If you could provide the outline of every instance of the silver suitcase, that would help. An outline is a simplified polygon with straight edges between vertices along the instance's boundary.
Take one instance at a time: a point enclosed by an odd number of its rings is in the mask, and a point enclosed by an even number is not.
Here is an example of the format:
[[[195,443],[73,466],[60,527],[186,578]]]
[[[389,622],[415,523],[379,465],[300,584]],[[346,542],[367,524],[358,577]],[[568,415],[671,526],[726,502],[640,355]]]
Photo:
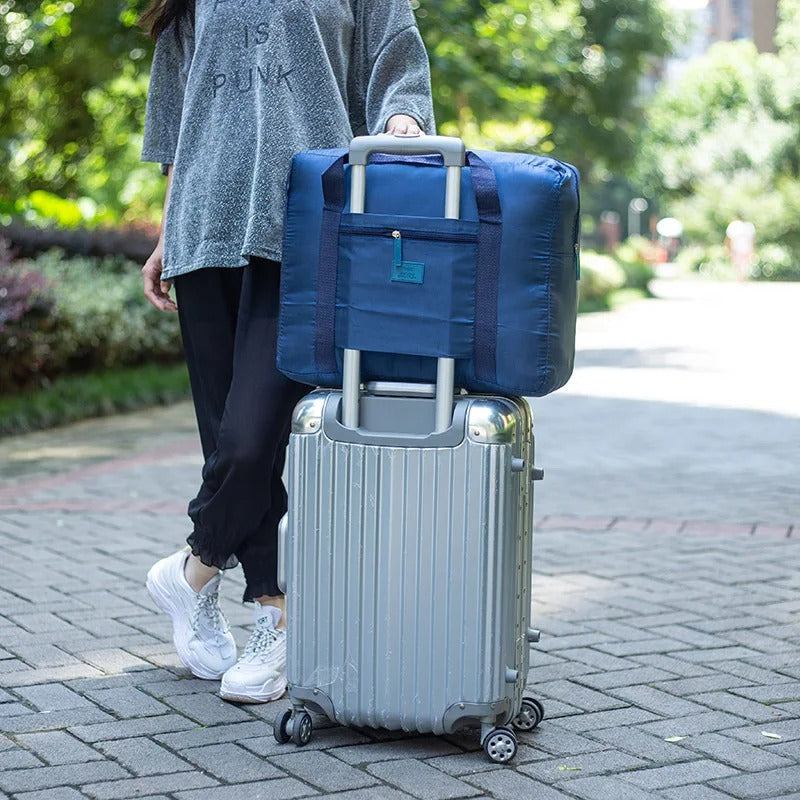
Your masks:
[[[289,624],[287,663],[291,709],[275,718],[274,735],[279,742],[308,743],[313,729],[308,708],[344,725],[441,734],[479,725],[483,747],[492,760],[503,763],[513,758],[517,747],[515,729],[531,730],[544,718],[540,702],[523,696],[531,644],[539,633],[529,628],[532,543],[532,481],[541,475],[533,466],[532,418],[525,399],[454,394],[452,359],[439,359],[436,385],[377,383],[360,386],[359,352],[345,350],[343,391],[314,391],[294,409],[288,456],[288,512],[280,527],[279,574],[285,586]],[[361,137],[351,147],[351,208],[363,212],[364,166],[371,152],[441,152],[448,167],[446,216],[458,217],[459,173],[464,157],[463,143],[438,137],[401,141],[395,137]]]

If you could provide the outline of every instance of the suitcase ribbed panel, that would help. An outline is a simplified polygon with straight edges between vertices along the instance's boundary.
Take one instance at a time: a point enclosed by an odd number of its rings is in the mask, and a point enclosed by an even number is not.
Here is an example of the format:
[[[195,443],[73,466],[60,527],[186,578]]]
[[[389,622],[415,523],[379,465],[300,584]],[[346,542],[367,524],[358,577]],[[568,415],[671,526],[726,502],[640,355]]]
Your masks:
[[[342,724],[444,733],[443,714],[455,703],[492,703],[509,697],[511,706],[518,707],[527,667],[527,591],[529,536],[523,534],[527,491],[518,474],[511,471],[511,459],[528,451],[523,441],[513,446],[479,444],[467,439],[454,448],[408,448],[338,443],[321,432],[291,436],[289,452],[289,521],[286,559],[288,616],[292,623],[288,657],[289,686],[322,692],[333,702],[336,720]],[[506,683],[506,668],[520,669],[523,677],[515,683]]]

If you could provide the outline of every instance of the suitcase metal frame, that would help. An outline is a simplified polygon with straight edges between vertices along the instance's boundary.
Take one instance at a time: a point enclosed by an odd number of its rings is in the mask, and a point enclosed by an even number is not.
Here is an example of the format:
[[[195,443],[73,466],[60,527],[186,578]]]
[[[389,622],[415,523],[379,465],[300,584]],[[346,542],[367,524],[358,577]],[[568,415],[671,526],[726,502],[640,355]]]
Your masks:
[[[288,457],[289,510],[279,529],[279,576],[287,595],[289,696],[293,707],[275,720],[275,739],[305,744],[312,734],[308,707],[342,724],[442,734],[479,724],[483,747],[493,760],[505,763],[516,753],[516,736],[508,723],[528,731],[544,717],[541,703],[522,696],[529,666],[530,643],[538,640],[538,632],[529,628],[532,545],[532,480],[540,476],[533,466],[534,446],[530,411],[525,399],[453,394],[453,359],[438,359],[437,385],[371,384],[361,393],[358,351],[347,350],[342,392],[316,391],[304,398],[294,410]],[[363,213],[363,168],[371,152],[393,145],[402,152],[441,152],[448,168],[447,214],[458,216],[459,159],[463,165],[464,150],[462,141],[427,136],[422,142],[383,136],[356,138],[351,207]],[[416,489],[414,498],[396,487]]]

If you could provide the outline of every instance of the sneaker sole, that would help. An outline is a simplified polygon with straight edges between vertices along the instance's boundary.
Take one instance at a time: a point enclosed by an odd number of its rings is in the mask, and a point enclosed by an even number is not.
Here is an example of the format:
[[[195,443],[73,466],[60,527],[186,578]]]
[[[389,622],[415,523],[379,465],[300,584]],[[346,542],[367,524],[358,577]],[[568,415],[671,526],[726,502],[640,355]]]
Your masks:
[[[185,612],[181,607],[176,608],[169,595],[163,592],[159,586],[152,578],[149,572],[146,581],[146,588],[156,606],[170,617],[173,625],[173,643],[179,658],[195,677],[206,680],[219,680],[227,669],[217,672],[208,670],[201,666],[194,666],[191,652],[180,644],[177,632],[176,616],[181,621]]]
[[[222,699],[232,702],[254,704],[268,703],[280,699],[286,692],[287,687],[285,684],[281,689],[269,694],[241,694],[220,690],[219,695]]]

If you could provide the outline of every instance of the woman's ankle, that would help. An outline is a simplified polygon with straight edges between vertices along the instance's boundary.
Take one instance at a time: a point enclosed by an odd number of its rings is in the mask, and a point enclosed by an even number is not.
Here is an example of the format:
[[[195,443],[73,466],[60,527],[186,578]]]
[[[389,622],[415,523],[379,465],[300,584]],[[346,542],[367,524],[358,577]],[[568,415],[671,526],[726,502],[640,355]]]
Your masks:
[[[215,567],[210,567],[204,564],[197,556],[190,554],[187,558],[184,567],[184,572],[186,579],[190,586],[194,591],[199,593],[204,586],[214,577],[219,573],[219,569]]]
[[[262,596],[254,598],[254,601],[262,605],[269,605],[280,609],[282,613],[281,619],[280,620],[276,627],[279,629],[286,629],[286,612],[285,595],[279,595],[277,596]]]

